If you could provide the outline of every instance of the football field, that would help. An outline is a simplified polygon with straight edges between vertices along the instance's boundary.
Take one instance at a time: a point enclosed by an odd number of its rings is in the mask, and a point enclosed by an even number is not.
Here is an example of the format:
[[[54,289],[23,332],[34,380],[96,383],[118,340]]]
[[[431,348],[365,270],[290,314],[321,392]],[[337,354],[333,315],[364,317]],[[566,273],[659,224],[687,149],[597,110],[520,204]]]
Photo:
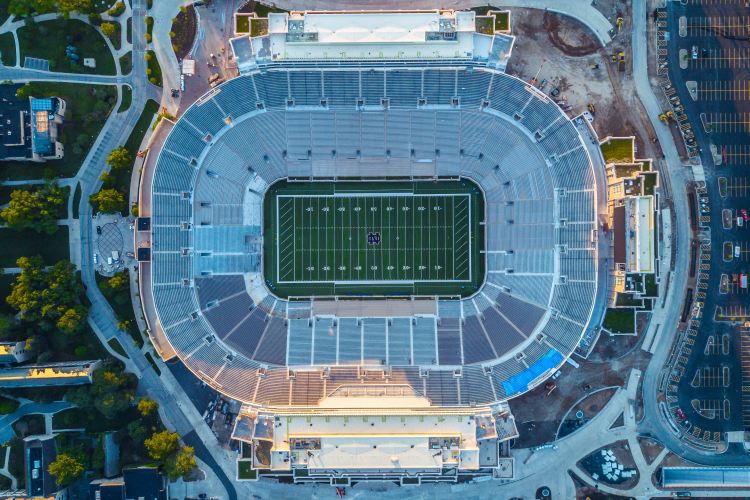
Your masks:
[[[418,284],[425,291],[432,283],[439,294],[446,286],[459,291],[473,289],[481,259],[477,254],[481,241],[478,224],[481,206],[477,199],[481,195],[474,184],[455,182],[428,183],[304,183],[286,183],[287,189],[276,189],[267,212],[274,223],[265,225],[266,231],[271,230],[273,243],[266,253],[267,260],[273,260],[273,268],[266,262],[266,274],[273,274],[272,284],[283,289],[294,288],[299,295],[306,295],[306,288],[310,288],[310,294],[363,294],[414,293]]]

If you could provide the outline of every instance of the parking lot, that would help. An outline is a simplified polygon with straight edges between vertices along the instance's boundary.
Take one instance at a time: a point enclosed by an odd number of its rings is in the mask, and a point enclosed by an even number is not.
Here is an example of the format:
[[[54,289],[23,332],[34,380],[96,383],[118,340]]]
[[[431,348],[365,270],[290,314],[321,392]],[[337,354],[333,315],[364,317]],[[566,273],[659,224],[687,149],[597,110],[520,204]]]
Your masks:
[[[696,205],[700,210],[701,238],[710,238],[710,260],[702,260],[699,275],[707,285],[702,296],[696,293],[697,310],[702,311],[701,321],[692,323],[695,329],[694,348],[688,353],[684,372],[678,383],[679,406],[686,418],[684,424],[696,438],[714,441],[718,433],[734,430],[750,429],[750,388],[747,371],[750,367],[750,351],[742,345],[737,329],[748,317],[747,273],[750,268],[750,222],[743,218],[743,210],[750,210],[750,174],[745,168],[750,162],[750,49],[746,43],[750,32],[750,16],[743,0],[689,0],[685,2],[668,2],[668,27],[672,35],[668,47],[670,80],[684,105],[698,141],[705,178],[705,188],[698,186]]]

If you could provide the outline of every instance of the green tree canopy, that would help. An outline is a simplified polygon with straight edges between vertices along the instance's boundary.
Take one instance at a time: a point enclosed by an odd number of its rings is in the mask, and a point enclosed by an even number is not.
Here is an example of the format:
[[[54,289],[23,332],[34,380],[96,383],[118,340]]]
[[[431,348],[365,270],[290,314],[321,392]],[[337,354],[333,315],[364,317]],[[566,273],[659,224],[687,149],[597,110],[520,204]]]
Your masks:
[[[151,415],[156,411],[157,411],[159,406],[158,403],[148,398],[143,398],[139,400],[139,401],[137,406],[138,410],[143,417],[147,417]]]
[[[116,27],[114,23],[110,22],[104,22],[100,25],[100,29],[101,29],[103,34],[109,38],[111,38],[115,35],[116,31]]]
[[[164,430],[160,432],[155,432],[151,437],[146,439],[144,443],[150,457],[155,460],[162,461],[178,449],[179,445],[179,437],[177,433]]]
[[[178,477],[188,475],[197,465],[193,448],[189,446],[185,446],[179,450],[176,454],[172,455],[167,461],[165,468],[170,479],[175,481]]]
[[[137,383],[134,375],[123,373],[121,368],[114,363],[110,363],[94,372],[91,386],[83,386],[69,392],[66,399],[84,409],[97,409],[106,419],[112,419],[129,408],[135,398],[134,389]]]
[[[21,269],[15,280],[11,293],[6,300],[9,305],[22,313],[22,320],[38,323],[42,330],[51,331],[56,328],[66,333],[78,332],[84,326],[87,310],[80,299],[83,293],[82,287],[75,273],[75,266],[67,261],[61,261],[46,269],[40,256],[34,257],[22,257],[17,260],[17,264]]]
[[[34,190],[18,189],[11,192],[9,205],[0,212],[0,216],[10,228],[21,230],[29,229],[50,234],[55,233],[58,229],[56,220],[57,212],[66,200],[65,191],[54,183],[48,183],[39,188]]]
[[[116,170],[126,168],[132,164],[133,160],[128,150],[123,146],[121,146],[112,150],[108,156],[106,161],[112,168]]]
[[[101,212],[106,213],[122,212],[126,206],[125,200],[123,194],[112,188],[103,188],[97,193],[91,196],[90,200],[95,207]]]
[[[60,453],[54,461],[49,464],[48,468],[48,472],[56,477],[56,483],[61,486],[66,486],[81,476],[84,471],[84,465],[76,458],[66,453]]]

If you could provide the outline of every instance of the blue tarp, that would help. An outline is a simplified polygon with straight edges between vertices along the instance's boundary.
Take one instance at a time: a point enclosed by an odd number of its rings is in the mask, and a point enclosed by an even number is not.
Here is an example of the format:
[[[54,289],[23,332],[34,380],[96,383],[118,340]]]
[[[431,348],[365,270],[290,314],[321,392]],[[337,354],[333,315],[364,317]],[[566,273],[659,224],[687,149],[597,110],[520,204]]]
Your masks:
[[[563,356],[556,349],[551,349],[546,353],[535,363],[525,370],[503,382],[502,385],[507,396],[513,395],[517,393],[526,391],[528,388],[528,384],[534,380],[540,375],[546,371],[558,365],[563,360]]]

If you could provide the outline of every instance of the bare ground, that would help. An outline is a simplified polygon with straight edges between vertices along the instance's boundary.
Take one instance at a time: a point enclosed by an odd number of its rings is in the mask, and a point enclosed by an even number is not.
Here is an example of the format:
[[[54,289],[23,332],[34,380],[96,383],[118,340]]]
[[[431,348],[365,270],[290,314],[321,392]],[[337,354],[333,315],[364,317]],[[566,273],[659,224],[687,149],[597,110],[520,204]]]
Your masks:
[[[665,448],[662,444],[656,441],[647,438],[643,438],[639,437],[638,442],[644,457],[649,465],[650,465],[659,454]]]

